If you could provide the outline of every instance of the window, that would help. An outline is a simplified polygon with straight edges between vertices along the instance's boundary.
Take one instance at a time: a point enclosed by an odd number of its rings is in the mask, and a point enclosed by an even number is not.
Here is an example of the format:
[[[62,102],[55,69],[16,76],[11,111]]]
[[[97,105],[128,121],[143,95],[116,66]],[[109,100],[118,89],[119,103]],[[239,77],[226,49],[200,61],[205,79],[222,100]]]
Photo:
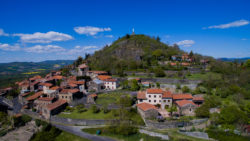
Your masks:
[[[64,96],[61,97],[64,98]]]
[[[165,102],[166,102],[166,100],[162,101]]]
[[[64,97],[67,98],[67,96]]]
[[[151,95],[148,96],[151,97]]]
[[[140,98],[140,102],[143,102],[142,98],[141,100]]]
[[[170,100],[167,101],[170,102]]]
[[[153,101],[156,102],[156,100]]]
[[[161,95],[159,95],[159,98],[161,98]]]
[[[192,109],[190,107],[190,112],[192,112]]]
[[[161,102],[161,100],[158,101]]]
[[[151,102],[151,100],[148,101]]]
[[[156,98],[156,95],[154,95],[154,98]]]

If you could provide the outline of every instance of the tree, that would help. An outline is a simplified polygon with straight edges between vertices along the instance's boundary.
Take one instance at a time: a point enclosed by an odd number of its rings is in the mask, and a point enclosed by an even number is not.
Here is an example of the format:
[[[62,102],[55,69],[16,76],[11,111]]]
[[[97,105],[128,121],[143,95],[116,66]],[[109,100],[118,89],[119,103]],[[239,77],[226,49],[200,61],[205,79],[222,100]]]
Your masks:
[[[244,64],[243,66],[246,68],[250,68],[250,59],[248,59]]]
[[[171,117],[173,114],[173,112],[177,112],[177,107],[174,105],[173,105],[169,108],[165,110],[169,110],[167,111],[170,112]]]
[[[160,83],[158,82],[156,82],[156,87],[159,88],[160,88]]]
[[[164,70],[159,67],[155,69],[154,70],[155,76],[158,77],[164,77],[165,75],[165,74]]]
[[[139,90],[140,88],[140,87],[137,80],[133,79],[131,81],[131,85],[130,90],[135,91]]]
[[[182,87],[182,92],[185,93],[191,92],[190,91],[189,87],[185,86]]]
[[[161,41],[159,40],[161,40],[159,36],[157,36],[156,41],[159,42]]]
[[[194,55],[192,51],[189,53],[189,57],[192,58],[193,58]]]
[[[247,118],[246,114],[237,107],[238,106],[233,105],[229,105],[224,107],[221,109],[221,112],[219,118],[219,123],[228,125],[227,124],[231,125],[236,124],[243,122],[243,123],[247,123]]]
[[[160,56],[164,55],[163,54],[163,51],[160,49],[155,50],[152,54],[154,56],[155,56],[156,59],[158,60]]]
[[[126,38],[129,39],[130,37],[130,35],[128,34],[126,34]]]
[[[203,103],[205,104],[203,104],[195,110],[195,113],[197,117],[199,117],[204,118],[209,117],[209,108],[210,110],[209,104]]]

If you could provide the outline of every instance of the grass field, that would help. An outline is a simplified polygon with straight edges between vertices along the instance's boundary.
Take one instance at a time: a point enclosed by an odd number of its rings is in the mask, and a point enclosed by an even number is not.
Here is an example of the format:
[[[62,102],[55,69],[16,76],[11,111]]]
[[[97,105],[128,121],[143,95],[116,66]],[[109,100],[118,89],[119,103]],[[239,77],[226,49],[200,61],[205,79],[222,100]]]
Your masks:
[[[117,102],[122,95],[129,95],[121,92],[111,92],[113,93],[99,94],[98,97],[96,101],[96,104],[100,104],[105,106],[106,104],[106,106],[110,104],[113,104],[117,103]]]
[[[171,141],[183,141],[181,140],[186,141],[208,141],[208,140],[197,138],[192,137],[184,135],[178,132],[178,129],[167,129],[165,130],[154,130],[152,131],[164,134],[168,134],[168,137],[169,135]]]
[[[209,78],[209,77],[213,75],[215,77],[221,77],[221,75],[217,73],[212,72],[208,72],[203,74],[202,73],[198,73],[189,75],[186,75],[186,78],[190,80],[205,80]]]
[[[60,117],[68,118],[77,119],[112,119],[114,118],[111,112],[105,114],[104,112],[103,114],[103,111],[98,112],[100,113],[94,113],[89,109],[88,111],[80,113],[77,112],[77,110],[75,110],[69,114],[65,113],[63,113],[63,112],[58,115]]]
[[[55,141],[88,141],[90,140],[77,136],[67,132],[62,131],[60,135],[56,137]]]
[[[113,138],[117,140],[128,141],[141,141],[139,140],[148,141],[163,141],[162,139],[158,137],[154,137],[144,134],[138,133],[133,135],[125,136],[117,134],[112,134],[103,132],[102,131],[101,136],[105,136]],[[105,128],[89,128],[87,129],[83,129],[83,131],[91,134],[96,134],[97,129],[98,130],[102,130]]]

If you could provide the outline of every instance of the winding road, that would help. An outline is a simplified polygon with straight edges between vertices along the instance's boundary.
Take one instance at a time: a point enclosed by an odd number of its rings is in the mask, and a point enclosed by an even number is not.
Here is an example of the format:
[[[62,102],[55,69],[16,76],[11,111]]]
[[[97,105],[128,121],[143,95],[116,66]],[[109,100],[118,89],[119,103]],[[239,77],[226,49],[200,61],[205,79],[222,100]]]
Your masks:
[[[82,131],[81,129],[85,128],[82,126],[66,126],[64,125],[52,124],[56,127],[62,130],[73,134],[93,141],[116,141],[113,139],[108,137],[93,135]]]

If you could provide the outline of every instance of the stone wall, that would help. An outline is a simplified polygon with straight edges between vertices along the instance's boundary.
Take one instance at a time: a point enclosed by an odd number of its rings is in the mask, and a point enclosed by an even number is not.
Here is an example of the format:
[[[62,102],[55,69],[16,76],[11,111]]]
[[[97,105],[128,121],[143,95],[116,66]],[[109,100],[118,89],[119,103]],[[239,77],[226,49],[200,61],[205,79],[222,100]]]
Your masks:
[[[145,123],[148,127],[160,129],[169,128],[177,128],[179,124],[180,125],[189,126],[198,125],[207,121],[209,119],[195,119],[197,120],[185,121],[167,121],[161,122],[149,120],[145,120]]]
[[[61,117],[53,116],[50,118],[50,122],[57,123],[61,123],[71,125],[75,125],[88,126],[101,125],[105,125],[111,123],[112,120],[94,120],[78,119],[63,118]]]

